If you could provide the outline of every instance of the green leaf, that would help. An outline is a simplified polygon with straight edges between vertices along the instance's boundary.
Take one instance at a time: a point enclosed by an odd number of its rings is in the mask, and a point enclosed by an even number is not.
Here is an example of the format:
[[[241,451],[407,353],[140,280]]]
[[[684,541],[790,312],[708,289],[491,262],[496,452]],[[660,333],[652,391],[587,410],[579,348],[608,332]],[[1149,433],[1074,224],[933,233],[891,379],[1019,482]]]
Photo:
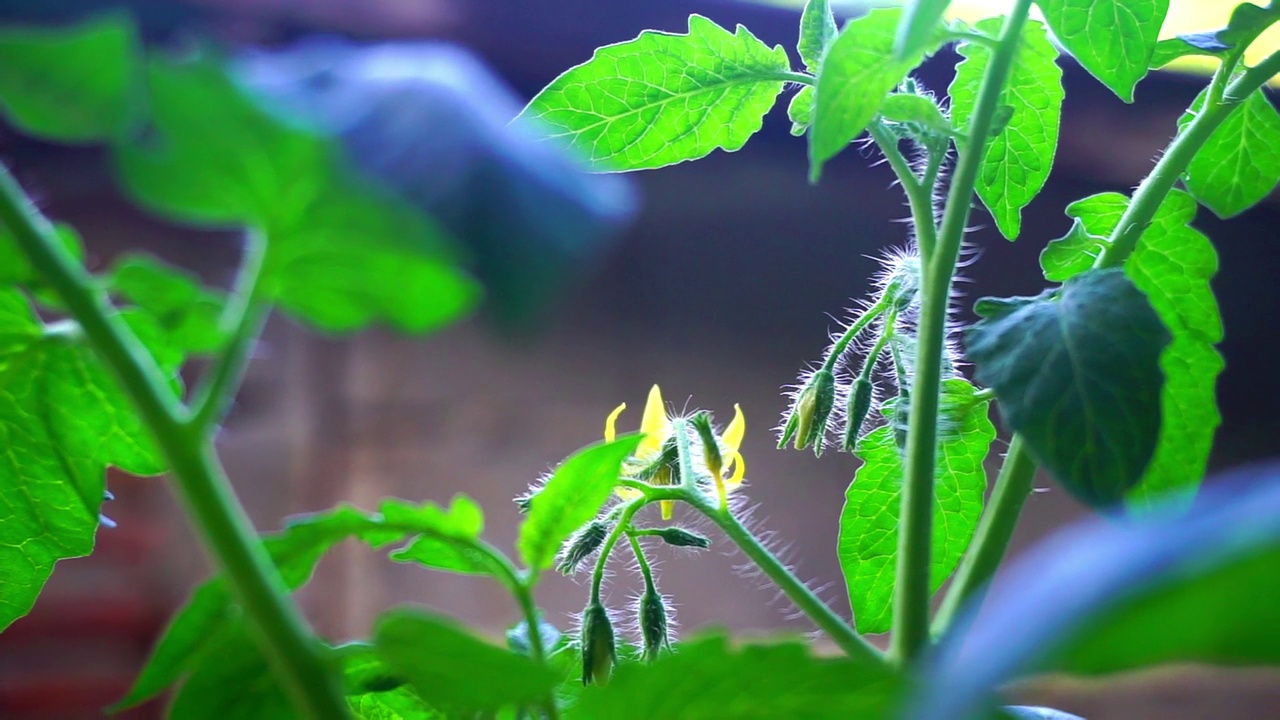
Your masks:
[[[225,342],[227,333],[220,328],[220,317],[226,301],[225,294],[203,288],[195,276],[144,255],[128,255],[117,262],[109,275],[108,286],[113,293],[153,315],[166,331],[170,344],[188,353],[208,355],[217,352]]]
[[[812,73],[817,73],[825,54],[837,36],[838,31],[829,0],[807,0],[800,21],[800,31],[797,49],[806,69]]]
[[[894,57],[894,35],[902,12],[899,8],[871,10],[867,15],[849,22],[829,49],[817,76],[812,129],[809,146],[811,180],[816,181],[820,175],[822,166],[861,134],[879,111],[886,98],[923,58],[923,50],[901,60]]]
[[[357,720],[444,720],[445,716],[427,705],[382,660],[374,646],[361,643],[354,643],[333,648],[334,652],[340,659],[348,703]]]
[[[1222,218],[1232,217],[1251,207],[1266,197],[1280,180],[1280,117],[1265,93],[1259,90],[1249,95],[1240,106],[1231,112],[1195,155],[1183,176],[1187,188],[1196,199]],[[1182,132],[1203,105],[1205,95],[1203,91],[1179,121],[1179,128]]]
[[[646,30],[633,40],[599,48],[589,61],[568,70],[535,96],[519,117],[540,122],[549,135],[566,143],[599,171],[619,171],[655,168],[704,157],[719,147],[730,153],[739,149],[761,128],[763,119],[781,91],[790,63],[781,45],[771,49],[740,25],[733,34],[700,15],[691,15],[686,36]]]
[[[0,446],[6,450],[0,454],[0,578],[0,630],[27,613],[58,560],[91,553],[103,498],[105,469],[111,465],[134,475],[158,474],[166,469],[146,428],[107,368],[102,364],[74,325],[63,323],[44,327],[33,313],[24,296],[9,288],[0,290]],[[122,316],[146,346],[156,351],[165,371],[176,372],[178,358],[161,349],[160,332],[145,315],[130,313]]]
[[[594,445],[579,451],[564,461],[542,489],[530,498],[530,508],[520,529],[517,547],[527,567],[538,571],[550,568],[561,545],[574,531],[594,518],[617,486],[623,461],[634,453],[642,435],[623,436],[614,442]]]
[[[951,123],[942,113],[937,104],[932,98],[912,93],[896,93],[887,97],[879,113],[884,119],[896,122],[916,124],[935,132],[948,134],[952,132]]]
[[[243,718],[255,720],[295,720],[298,716],[272,670],[258,648],[256,640],[243,621],[236,621],[211,641],[209,649],[199,657],[186,681],[175,696],[169,710],[169,716],[186,720],[226,720],[230,718]]]
[[[580,701],[565,712],[565,720],[652,720],[656,718],[675,720],[739,720],[773,718],[816,720],[823,718],[890,718],[893,698],[900,684],[888,669],[841,658],[815,657],[804,642],[731,645],[725,637],[713,635],[681,643],[675,653],[667,653],[651,664],[635,662],[620,664],[607,686],[590,685],[583,690]]]
[[[1125,102],[1132,102],[1134,87],[1147,73],[1160,29],[1168,9],[1169,0],[1037,0],[1054,35],[1081,65]]]
[[[1022,209],[1039,193],[1051,171],[1058,141],[1060,113],[1064,95],[1061,79],[1062,73],[1056,62],[1059,53],[1049,41],[1043,25],[1029,20],[1023,31],[1021,45],[1002,96],[1004,104],[1012,108],[1003,131],[987,142],[976,186],[977,193],[994,218],[1002,234],[1010,240],[1016,239],[1020,231]],[[965,59],[958,66],[949,90],[952,101],[952,124],[963,133],[968,125],[992,52],[990,48],[979,43],[965,42],[958,47],[959,52]],[[1003,22],[998,17],[978,22],[977,31],[989,34],[998,33]]]
[[[858,630],[863,633],[886,633],[891,627],[903,466],[893,427],[885,425],[861,437],[854,452],[863,462],[847,492],[841,517],[838,552]],[[988,401],[975,399],[973,386],[961,379],[948,379],[943,384],[941,433],[935,475],[934,527],[930,567],[931,589],[935,590],[951,575],[971,540],[982,510],[986,479],[983,463],[996,432],[988,417]]]
[[[905,16],[899,24],[895,41],[895,53],[897,58],[906,58],[915,54],[928,51],[942,23],[942,19],[949,5],[951,0],[914,0],[908,4]]]
[[[485,642],[447,618],[402,609],[389,612],[379,619],[375,633],[375,643],[380,657],[394,672],[405,679],[425,702],[444,711],[451,717],[467,712],[493,711],[516,705],[532,705],[547,697],[558,679],[554,672],[526,657]]]
[[[1203,477],[1220,417],[1215,400],[1215,380],[1223,368],[1223,360],[1213,347],[1223,338],[1222,322],[1210,282],[1218,267],[1217,255],[1209,239],[1189,226],[1196,213],[1196,201],[1181,191],[1172,191],[1158,209],[1125,266],[1125,273],[1148,298],[1174,340],[1162,353],[1160,363],[1166,379],[1161,392],[1160,435],[1157,449],[1141,481],[1128,497],[1131,508],[1147,508],[1156,498],[1177,492],[1187,504]],[[1040,257],[1046,278],[1059,282],[1091,268],[1127,207],[1129,199],[1116,193],[1105,193],[1080,200],[1066,208],[1075,223],[1069,236],[1050,243]]]
[[[346,332],[380,321],[409,332],[425,332],[460,317],[476,302],[477,288],[461,271],[442,231],[431,220],[381,188],[356,177],[340,162],[337,150],[328,143],[271,117],[253,105],[216,64],[206,63],[178,64],[155,62],[148,73],[156,142],[117,147],[117,164],[127,190],[144,205],[175,220],[222,226],[252,225],[266,234],[267,246],[260,291],[292,315],[328,332]]]
[[[372,514],[344,505],[327,512],[287,519],[283,531],[263,537],[264,546],[289,590],[296,590],[309,580],[317,564],[327,551],[345,539],[356,538],[374,547],[383,547],[412,536],[430,534],[438,538],[465,541],[477,539],[483,528],[483,516],[478,506],[466,496],[458,495],[447,510],[432,503],[414,505],[398,500],[385,501],[379,514]],[[197,588],[188,604],[176,612],[130,692],[114,706],[116,710],[128,708],[150,699],[190,672],[199,660],[227,630],[239,614],[223,578],[215,577]]]
[[[1060,288],[1035,297],[993,303],[980,300],[975,310],[985,318],[967,332],[968,357],[976,364],[976,381],[995,390],[1004,419],[1026,440],[1034,456],[1077,498],[1098,509],[1111,506],[1140,481],[1149,465],[1159,440],[1161,395],[1164,378],[1160,368],[1160,355],[1172,338],[1145,295],[1119,269],[1090,271],[1071,278]]]
[[[0,287],[17,284],[29,286],[42,286],[42,280],[31,266],[26,256],[16,244],[6,228],[0,224]],[[77,259],[83,257],[83,247],[78,233],[70,226],[57,223],[54,227],[56,236],[62,245]]]
[[[11,122],[22,131],[39,137],[62,142],[93,142],[119,138],[131,125],[139,108],[137,87],[140,76],[140,53],[133,26],[126,17],[117,16],[66,29],[9,28],[0,31],[0,108]]]
[[[1160,41],[1157,45],[1150,62],[1152,68],[1161,67],[1176,59],[1190,55],[1200,55],[1220,58],[1237,49],[1247,47],[1265,30],[1280,19],[1280,6],[1272,4],[1265,8],[1249,3],[1240,3],[1233,11],[1226,28],[1214,31],[1186,34]]]
[[[1029,673],[1064,672],[1079,675],[1100,675],[1139,670],[1170,663],[1205,663],[1226,666],[1280,666],[1280,618],[1274,610],[1280,598],[1275,572],[1280,562],[1280,466],[1272,462],[1209,479],[1205,495],[1189,515],[1177,504],[1136,524],[1097,520],[1070,528],[1029,551],[1003,572],[1005,580],[986,599],[980,616],[972,606],[941,640],[907,719],[968,717],[987,703],[990,690]]]
[[[791,134],[798,137],[804,135],[812,122],[813,94],[814,89],[811,85],[800,89],[793,97],[788,106],[788,117],[792,122]]]

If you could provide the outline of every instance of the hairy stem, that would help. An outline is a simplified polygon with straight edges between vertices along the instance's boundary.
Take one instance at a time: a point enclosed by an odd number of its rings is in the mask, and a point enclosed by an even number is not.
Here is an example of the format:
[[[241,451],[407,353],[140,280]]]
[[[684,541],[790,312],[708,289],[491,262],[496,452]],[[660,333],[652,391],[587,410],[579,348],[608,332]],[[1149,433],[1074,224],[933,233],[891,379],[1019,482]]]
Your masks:
[[[932,174],[927,169],[924,178],[917,178],[910,165],[900,151],[898,138],[877,121],[873,121],[869,126],[869,132],[894,171],[907,197],[912,216],[912,221],[916,231],[916,240],[921,252],[921,256],[926,260],[932,256],[936,242],[936,229],[932,197],[933,185],[937,175],[937,166],[933,164],[932,155],[929,162]]]
[[[911,394],[910,422],[906,450],[894,602],[893,652],[898,662],[909,663],[929,642],[930,559],[932,536],[932,514],[941,374],[949,297],[954,271],[973,200],[974,188],[994,115],[1009,74],[1032,0],[1017,0],[1004,22],[998,47],[994,50],[975,104],[968,131],[969,143],[961,148],[940,229],[935,252],[925,267],[918,332],[918,352]]]
[[[347,706],[335,678],[322,657],[322,646],[309,629],[293,603],[288,590],[263,549],[207,441],[188,431],[182,420],[185,412],[169,387],[167,378],[99,291],[94,290],[92,279],[56,238],[52,227],[33,207],[7,169],[0,167],[0,220],[10,229],[18,246],[79,323],[98,356],[114,373],[153,435],[170,466],[186,510],[201,533],[204,544],[228,580],[256,632],[259,645],[279,680],[303,716],[328,720],[348,717]]]
[[[932,631],[935,636],[946,630],[966,601],[976,604],[980,602],[991,579],[995,574],[1004,557],[1024,504],[1031,492],[1036,467],[1020,436],[1015,435],[1010,444],[1003,464],[970,546],[955,575],[943,603],[934,619]]]
[[[591,602],[600,602],[600,593],[605,569],[609,556],[620,537],[627,531],[635,514],[650,501],[647,497],[634,500],[625,506],[618,521],[600,549],[592,577]]]
[[[883,313],[890,304],[889,298],[883,297],[872,306],[859,315],[834,344],[822,367],[823,370],[832,371],[839,359],[846,351],[853,340],[872,322]]]

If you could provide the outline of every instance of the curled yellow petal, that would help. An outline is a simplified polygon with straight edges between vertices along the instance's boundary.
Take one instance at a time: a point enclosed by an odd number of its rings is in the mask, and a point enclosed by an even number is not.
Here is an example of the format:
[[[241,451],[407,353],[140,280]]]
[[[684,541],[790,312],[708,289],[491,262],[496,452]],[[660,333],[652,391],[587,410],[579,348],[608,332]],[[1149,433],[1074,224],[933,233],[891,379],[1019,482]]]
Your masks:
[[[626,408],[626,403],[622,403],[613,410],[608,416],[605,423],[604,434],[604,438],[606,442],[613,442],[616,436],[616,420]]]
[[[665,500],[660,501],[661,515],[663,520],[669,520],[672,518],[674,502],[675,501]]]
[[[739,450],[740,446],[745,434],[745,418],[739,404],[735,404],[735,415],[721,436],[721,440],[728,452],[724,454],[731,456],[736,454]]]
[[[731,491],[741,485],[745,474],[745,461],[740,453],[735,453],[730,462],[732,466],[732,473],[725,481],[726,488]]]
[[[633,488],[622,486],[615,487],[615,494],[620,498],[627,501],[633,500],[640,497],[643,493],[639,490]]]
[[[640,430],[644,436],[637,448],[635,455],[640,458],[649,457],[660,452],[664,443],[671,432],[660,388],[655,383],[649,393],[641,422]]]

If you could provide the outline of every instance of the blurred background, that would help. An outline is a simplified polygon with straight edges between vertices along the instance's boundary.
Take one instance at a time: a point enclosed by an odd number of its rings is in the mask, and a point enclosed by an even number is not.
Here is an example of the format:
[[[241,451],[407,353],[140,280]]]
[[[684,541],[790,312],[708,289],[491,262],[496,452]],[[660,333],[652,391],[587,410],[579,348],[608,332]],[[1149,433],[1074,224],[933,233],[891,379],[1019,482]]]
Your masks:
[[[510,549],[519,517],[511,499],[566,454],[599,438],[606,413],[625,400],[620,428],[635,428],[648,386],[658,382],[674,406],[705,407],[726,417],[739,402],[746,413],[750,492],[757,528],[771,533],[799,572],[845,615],[849,611],[834,547],[844,491],[858,464],[851,455],[777,452],[772,430],[786,404],[779,390],[820,353],[852,299],[863,296],[881,250],[905,243],[907,211],[886,167],[874,167],[854,149],[830,163],[819,186],[808,185],[804,140],[791,137],[782,102],[741,152],[631,176],[640,207],[634,222],[587,254],[560,300],[513,324],[490,312],[423,340],[377,330],[346,338],[319,337],[284,319],[273,318],[218,446],[232,478],[259,530],[275,529],[286,515],[324,509],[342,500],[371,508],[384,496],[443,501],[463,491],[485,506],[489,539]],[[181,46],[201,37],[240,50],[282,48],[325,35],[367,44],[396,40],[447,41],[471,49],[524,100],[599,45],[629,39],[646,27],[683,33],[692,11],[729,26],[740,21],[768,43],[794,47],[798,9],[718,0],[653,0],[645,3],[485,0],[149,0],[119,2],[0,0],[0,25],[59,23],[110,7],[129,7],[149,44]],[[110,477],[116,499],[105,510],[120,526],[102,530],[93,557],[61,562],[35,610],[0,637],[0,718],[88,718],[124,692],[170,613],[208,568],[164,480]],[[1204,79],[1158,72],[1139,85],[1136,105],[1126,106],[1071,61],[1063,60],[1067,93],[1057,164],[1044,192],[1025,210],[1023,238],[1008,244],[979,210],[963,291],[969,297],[1037,293],[1044,285],[1036,259],[1045,242],[1067,232],[1066,203],[1096,192],[1131,188],[1144,176]],[[1219,395],[1224,416],[1211,467],[1221,468],[1277,453],[1274,315],[1280,304],[1280,256],[1268,250],[1280,224],[1280,203],[1268,200],[1228,224],[1203,211],[1196,224],[1216,242],[1222,267],[1215,282],[1226,327]],[[166,225],[129,204],[116,192],[102,151],[40,144],[2,126],[0,154],[49,215],[80,228],[92,267],[102,267],[124,249],[145,249],[225,287],[240,253],[237,236]],[[497,634],[517,619],[510,598],[485,579],[448,577],[390,563],[366,548],[345,545],[327,559],[300,599],[320,632],[336,640],[363,637],[377,612],[398,603],[426,603]],[[1047,680],[1018,689],[1020,696],[1091,718],[1280,718],[1280,675],[1177,669],[1107,683]],[[657,552],[663,591],[673,596],[684,631],[714,625],[755,633],[809,630],[762,580],[738,569],[742,560],[718,540],[707,554]],[[1085,512],[1064,493],[1049,488],[1028,501],[1012,553]],[[546,580],[538,596],[551,622],[566,629],[585,601],[586,587],[557,575]],[[920,71],[924,86],[944,91],[956,57],[943,51]],[[628,604],[640,588],[622,563],[608,590],[615,608]],[[153,703],[125,717],[158,717],[163,706]]]

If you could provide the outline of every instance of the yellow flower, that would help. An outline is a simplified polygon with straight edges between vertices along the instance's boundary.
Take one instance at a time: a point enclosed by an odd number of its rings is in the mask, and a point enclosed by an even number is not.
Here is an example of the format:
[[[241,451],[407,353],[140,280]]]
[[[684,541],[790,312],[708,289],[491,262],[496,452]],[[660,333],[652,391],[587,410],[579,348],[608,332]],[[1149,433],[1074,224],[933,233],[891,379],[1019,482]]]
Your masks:
[[[673,424],[667,414],[659,386],[655,385],[650,389],[639,430],[644,435],[635,452],[623,466],[624,477],[643,481],[653,485],[673,485],[679,476],[678,459],[676,454]],[[718,457],[723,458],[722,466],[708,467],[710,479],[714,484],[723,505],[726,494],[741,486],[745,472],[745,463],[739,451],[745,432],[745,419],[740,406],[735,404],[735,416],[719,437]],[[616,421],[627,406],[623,402],[610,413],[605,422],[604,439],[612,442],[616,436]],[[632,488],[620,487],[615,492],[624,499],[634,499],[642,493]],[[673,502],[661,501],[663,519],[670,519]]]

